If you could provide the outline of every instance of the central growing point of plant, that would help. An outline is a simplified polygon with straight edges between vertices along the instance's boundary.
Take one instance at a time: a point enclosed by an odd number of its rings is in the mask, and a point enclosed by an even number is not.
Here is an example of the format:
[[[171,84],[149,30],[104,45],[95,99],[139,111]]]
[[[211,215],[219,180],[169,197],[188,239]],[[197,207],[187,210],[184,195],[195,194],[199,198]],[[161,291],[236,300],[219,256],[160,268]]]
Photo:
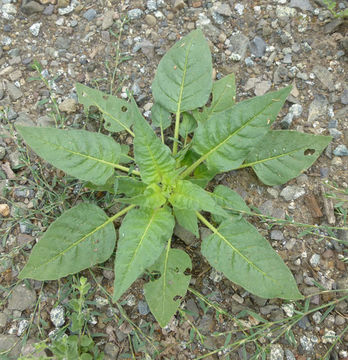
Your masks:
[[[53,280],[75,273],[107,260],[114,252],[116,241],[115,220],[124,216],[118,232],[113,300],[117,301],[139,276],[147,270],[151,279],[144,287],[146,299],[152,312],[161,326],[165,326],[176,311],[187,290],[190,281],[191,259],[183,250],[174,248],[171,240],[175,222],[198,237],[198,221],[212,231],[210,235],[202,239],[201,252],[208,262],[229,279],[252,293],[264,298],[302,299],[290,271],[268,242],[242,215],[251,212],[241,197],[230,188],[218,184],[212,193],[203,189],[216,174],[250,166],[262,182],[269,186],[283,184],[311,166],[332,138],[290,131],[271,130],[271,126],[290,92],[289,87],[235,104],[235,76],[229,75],[217,81],[212,82],[212,62],[209,47],[200,30],[196,30],[184,37],[169,50],[159,64],[152,88],[155,103],[152,108],[152,126],[160,128],[160,139],[141,114],[134,100],[128,102],[76,83],[77,96],[87,112],[90,106],[96,106],[103,115],[105,129],[111,133],[126,131],[134,137],[133,149],[115,142],[111,136],[79,130],[66,130],[17,126],[18,131],[30,147],[41,157],[66,173],[82,180],[92,189],[112,192],[115,201],[124,204],[122,210],[110,217],[94,203],[82,203],[68,210],[52,223],[33,249],[28,262],[19,275],[21,279]],[[174,138],[164,139],[164,130],[171,125],[172,113],[174,117]]]

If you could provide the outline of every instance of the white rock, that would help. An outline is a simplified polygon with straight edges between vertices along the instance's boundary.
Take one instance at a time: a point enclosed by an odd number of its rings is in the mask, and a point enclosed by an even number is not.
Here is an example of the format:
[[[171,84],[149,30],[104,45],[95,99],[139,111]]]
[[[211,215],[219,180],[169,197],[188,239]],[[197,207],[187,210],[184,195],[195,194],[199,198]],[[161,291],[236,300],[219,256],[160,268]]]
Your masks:
[[[40,30],[42,23],[34,23],[29,29],[32,35],[36,37],[39,35]]]

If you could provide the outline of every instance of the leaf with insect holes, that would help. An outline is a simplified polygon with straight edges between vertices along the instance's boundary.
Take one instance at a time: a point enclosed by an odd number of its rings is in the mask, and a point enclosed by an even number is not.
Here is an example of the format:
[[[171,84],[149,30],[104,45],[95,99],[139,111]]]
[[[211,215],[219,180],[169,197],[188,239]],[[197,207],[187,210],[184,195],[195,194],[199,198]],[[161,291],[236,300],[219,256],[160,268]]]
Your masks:
[[[117,301],[133,282],[149,267],[156,261],[161,254],[164,248],[166,243],[172,234],[174,225],[174,219],[168,207],[163,208],[151,209],[132,209],[125,217],[119,231],[119,238],[115,262],[115,275],[113,300]]]
[[[135,122],[134,130],[135,134],[134,145],[134,154],[136,163],[139,167],[141,178],[146,184],[163,182],[166,183],[170,182],[176,175],[175,166],[175,159],[172,157],[170,149],[164,144],[161,141],[156,135],[150,126],[142,116],[138,116]]]
[[[82,203],[65,212],[56,220],[50,225],[43,236],[35,246],[32,251],[28,262],[18,276],[20,279],[29,278],[39,280],[54,280],[75,273],[99,263],[106,261],[111,255],[115,247],[116,235],[112,220],[97,206],[93,204]]]
[[[216,113],[222,112],[227,110],[233,107],[235,102],[236,93],[235,76],[234,74],[230,74],[214,82],[212,90],[212,101],[210,106],[208,108],[207,106],[203,107],[202,111],[196,110],[193,111],[193,115],[197,121],[209,121],[210,117]]]
[[[150,281],[144,285],[145,297],[151,311],[162,328],[165,327],[176,312],[180,304],[181,300],[186,294],[189,284],[191,276],[189,275],[185,275],[185,270],[191,270],[192,266],[190,256],[182,250],[170,248],[170,241],[160,257],[156,262],[149,270],[150,271],[160,275],[160,277]]]
[[[262,237],[256,229],[244,219],[236,216],[222,222],[217,230],[211,235],[202,239],[201,251],[211,265],[219,271],[223,272],[228,279],[244,288],[248,291],[262,298],[279,298],[295,300],[304,298],[299,292],[295,281],[290,271],[266,239]]]
[[[268,132],[262,139],[262,140],[247,157],[243,166],[251,166],[261,181],[270,186],[283,184],[291,179],[296,177],[311,166],[332,139],[330,136],[322,136],[303,133],[292,131],[278,130]]]
[[[227,111],[215,114],[208,121],[199,124],[193,139],[193,150],[201,156],[200,161],[206,161],[208,168],[221,172],[228,171],[239,167],[243,162],[247,155],[267,132],[284,103],[291,89],[292,88],[288,87],[281,90],[247,100],[237,104]]]
[[[212,63],[211,56],[208,44],[203,35],[202,31],[199,29],[190,33],[179,41],[164,55],[159,64],[152,86],[152,90],[155,101],[171,112],[174,113],[191,110],[204,105],[208,100],[212,87]]]
[[[79,83],[75,84],[79,102],[85,107],[85,111],[88,112],[89,108],[92,106],[96,107],[102,114],[105,122],[104,125],[105,129],[111,132],[130,131],[130,128],[133,123],[133,108],[131,104],[114,96],[106,94],[103,92],[89,87]]]
[[[89,181],[96,185],[104,185],[113,174],[115,166],[118,164],[121,154],[121,150],[120,145],[111,138],[105,135],[81,130],[64,130],[52,128],[48,128],[26,127],[17,125],[16,128],[27,144],[40,156],[45,160],[68,174],[85,181]]]

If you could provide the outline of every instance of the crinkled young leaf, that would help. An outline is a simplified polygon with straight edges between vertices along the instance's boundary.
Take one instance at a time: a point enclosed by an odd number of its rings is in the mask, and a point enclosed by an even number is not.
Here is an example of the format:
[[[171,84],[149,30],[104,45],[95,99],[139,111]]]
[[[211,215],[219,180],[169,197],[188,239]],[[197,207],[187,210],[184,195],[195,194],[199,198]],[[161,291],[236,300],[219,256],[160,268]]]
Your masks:
[[[54,280],[75,273],[99,263],[106,261],[111,255],[115,246],[116,235],[112,220],[97,206],[93,204],[81,203],[62,214],[59,218],[52,223],[32,251],[28,262],[19,275],[20,279],[29,278],[40,280]]]
[[[162,128],[162,130],[164,130],[168,128],[171,124],[171,115],[169,111],[158,103],[156,103],[152,106],[151,111],[151,115],[152,125],[156,127]]]
[[[303,133],[292,131],[280,130],[268,132],[261,141],[248,156],[243,167],[247,166],[251,166],[261,181],[270,186],[283,184],[291,179],[296,177],[302,172],[311,166],[332,139],[330,136],[322,136]]]
[[[160,187],[156,184],[150,184],[145,190],[143,194],[140,194],[130,198],[127,198],[117,199],[117,201],[122,203],[138,205],[142,207],[150,208],[155,209],[153,208],[158,208],[165,204],[166,200],[165,196],[163,195]]]
[[[173,209],[175,217],[178,223],[184,228],[194,234],[198,239],[199,236],[197,215],[196,217],[195,211],[191,210],[181,209],[174,207]]]
[[[265,298],[301,299],[302,295],[298,291],[296,283],[290,271],[281,258],[270,245],[266,239],[262,237],[256,229],[244,219],[236,216],[235,218],[224,220],[214,234],[203,239],[202,242],[201,251],[211,265],[219,271],[223,272],[228,279],[244,288],[248,291],[260,297]]]
[[[134,128],[135,133],[134,148],[135,161],[139,167],[142,180],[147,184],[154,183],[168,183],[173,179],[176,173],[175,170],[175,159],[172,157],[170,149],[159,139],[146,121],[146,120],[141,117],[136,120]]]
[[[201,156],[201,161],[206,160],[209,169],[215,169],[220,172],[228,171],[236,168],[241,165],[247,155],[257,143],[267,132],[270,126],[276,118],[290,91],[290,86],[275,92],[270,93],[241,102],[235,105],[229,110],[215,114],[208,121],[199,124],[193,139],[193,150]]]
[[[119,144],[115,142],[112,138],[102,134],[89,132],[82,130],[63,130],[52,128],[44,128],[17,126],[15,127],[29,146],[40,156],[51,164],[69,174],[82,180],[89,181],[97,185],[104,185],[113,174],[115,166],[119,161],[121,153],[121,149]]]
[[[191,276],[184,274],[185,270],[192,268],[191,260],[188,254],[182,250],[170,248],[170,241],[167,247],[160,257],[156,262],[149,270],[160,274],[160,278],[151,281],[144,285],[145,297],[151,311],[162,328],[165,327],[177,310],[180,304],[181,300],[185,295],[190,281]],[[173,299],[180,295],[180,299],[175,300]]]
[[[197,185],[190,182],[186,180],[178,180],[176,184],[172,194],[169,198],[169,202],[178,209],[198,211],[203,210],[208,211],[212,213],[221,215],[226,217],[226,214],[222,208],[215,202],[211,194],[203,189]]]
[[[235,78],[234,74],[230,74],[217,81],[213,82],[212,95],[212,102],[209,107],[205,106],[202,111],[196,110],[193,111],[193,115],[197,121],[209,121],[210,117],[216,113],[222,112],[227,110],[234,106],[236,93]]]
[[[152,86],[152,90],[155,101],[173,113],[181,112],[194,109],[204,105],[208,100],[212,87],[212,63],[211,56],[208,44],[203,35],[201,30],[194,30],[174,45],[164,56],[160,62]]]
[[[181,121],[179,133],[181,137],[185,138],[196,129],[197,125],[197,123],[195,119],[190,113],[186,112],[184,112],[182,116],[183,116],[182,123]]]
[[[105,93],[96,89],[93,89],[80,83],[76,83],[76,90],[78,97],[79,103],[83,104],[87,113],[90,107],[91,106],[95,106],[102,114],[105,121],[104,125],[105,129],[111,132],[129,131],[131,126],[133,123],[133,116],[132,105],[123,100],[111,95]]]
[[[157,209],[133,209],[126,215],[119,230],[119,238],[115,262],[115,275],[113,301],[117,301],[128,288],[144,271],[147,268],[154,264],[162,252],[166,243],[172,234],[174,225],[174,218],[169,209],[170,208],[161,208]]]

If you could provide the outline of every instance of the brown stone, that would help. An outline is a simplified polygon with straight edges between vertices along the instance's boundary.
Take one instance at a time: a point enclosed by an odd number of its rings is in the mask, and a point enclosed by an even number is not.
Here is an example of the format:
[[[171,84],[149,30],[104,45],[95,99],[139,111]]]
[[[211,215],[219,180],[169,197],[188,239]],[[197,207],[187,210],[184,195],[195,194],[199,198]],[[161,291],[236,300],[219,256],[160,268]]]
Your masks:
[[[10,212],[10,208],[9,208],[8,204],[0,204],[0,214],[4,217],[5,217],[9,216]]]
[[[185,6],[185,2],[182,0],[175,0],[174,3],[173,10],[176,11],[182,10]]]
[[[145,16],[145,21],[148,26],[155,26],[157,21],[155,17],[153,15],[149,14]]]
[[[200,1],[194,1],[192,4],[193,7],[195,8],[202,7],[202,2]]]

